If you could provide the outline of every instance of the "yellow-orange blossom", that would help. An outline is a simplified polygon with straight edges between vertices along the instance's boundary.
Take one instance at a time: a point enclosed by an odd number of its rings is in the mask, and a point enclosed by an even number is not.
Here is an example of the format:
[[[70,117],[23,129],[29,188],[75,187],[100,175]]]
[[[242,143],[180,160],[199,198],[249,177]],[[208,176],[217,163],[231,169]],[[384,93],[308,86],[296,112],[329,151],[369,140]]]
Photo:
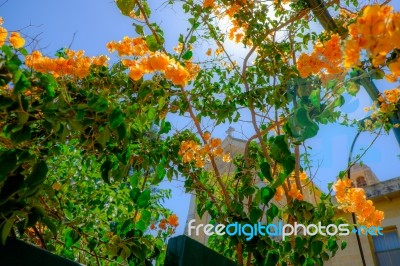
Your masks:
[[[336,198],[340,208],[347,212],[354,212],[357,216],[358,223],[368,226],[378,226],[381,224],[384,217],[384,213],[382,211],[376,210],[371,200],[367,200],[366,198],[364,189],[351,187],[352,180],[346,178],[339,180],[333,185],[333,189],[336,193]]]

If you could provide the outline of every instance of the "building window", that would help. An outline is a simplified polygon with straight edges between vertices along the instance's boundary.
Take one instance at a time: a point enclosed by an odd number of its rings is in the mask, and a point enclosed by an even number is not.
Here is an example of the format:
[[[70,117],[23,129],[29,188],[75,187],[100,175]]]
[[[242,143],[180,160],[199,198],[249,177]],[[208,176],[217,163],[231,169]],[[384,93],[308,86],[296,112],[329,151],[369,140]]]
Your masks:
[[[357,177],[356,182],[357,187],[364,187],[368,184],[367,183],[365,179],[365,177],[361,176],[359,177]]]
[[[378,263],[378,265],[383,266],[392,266],[399,265],[400,257],[400,241],[398,236],[397,231],[388,231],[383,233],[385,235],[377,236],[372,236],[376,256]]]

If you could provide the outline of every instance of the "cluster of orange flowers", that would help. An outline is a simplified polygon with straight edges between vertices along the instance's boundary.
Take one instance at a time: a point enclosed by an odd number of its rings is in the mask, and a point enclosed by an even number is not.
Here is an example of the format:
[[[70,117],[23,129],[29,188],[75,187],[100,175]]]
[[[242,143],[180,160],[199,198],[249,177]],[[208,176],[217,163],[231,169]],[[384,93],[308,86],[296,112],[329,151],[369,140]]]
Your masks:
[[[291,178],[293,182],[291,184],[290,189],[288,192],[288,194],[289,196],[298,200],[303,200],[304,198],[304,196],[297,187],[297,186],[294,180],[294,177]],[[282,186],[279,186],[276,191],[274,196],[275,200],[279,201],[282,200],[284,194],[284,190]],[[307,180],[307,176],[306,172],[301,172],[300,175],[300,180],[303,181]],[[286,184],[287,185],[288,185],[287,181]]]
[[[220,47],[218,48],[214,51],[215,56],[219,56],[224,51],[223,48]],[[212,54],[212,50],[210,47],[206,52],[206,56],[211,56]]]
[[[378,99],[381,113],[390,113],[396,110],[396,105],[400,99],[400,90],[399,88],[395,88],[390,90],[385,90],[383,95],[379,96]]]
[[[309,55],[302,53],[298,59],[297,63],[297,67],[299,71],[302,78],[305,78],[312,74],[319,74],[323,69],[327,70],[320,74],[327,75],[341,75],[346,70],[341,66],[342,60],[342,53],[340,47],[340,38],[338,34],[333,34],[331,39],[323,43],[321,42],[317,42],[314,47],[314,50],[311,55]]]
[[[190,61],[186,61],[184,66],[175,60],[171,58],[166,54],[162,52],[150,52],[144,39],[140,37],[136,38],[130,38],[125,36],[122,41],[116,42],[112,41],[107,44],[107,48],[112,52],[117,51],[119,56],[129,56],[140,57],[140,59],[135,60],[127,59],[123,59],[122,63],[129,68],[129,77],[135,80],[139,80],[146,74],[158,71],[163,72],[166,78],[172,81],[175,85],[184,86],[189,82],[187,81],[194,79],[200,69],[198,65],[194,64]]]
[[[21,37],[19,32],[11,32],[9,39],[10,44],[15,48],[17,49],[22,48],[25,44],[25,39]],[[0,26],[0,46],[4,45],[8,35],[8,31],[4,27]],[[4,22],[3,18],[1,16],[0,18],[0,24],[1,26]]]
[[[235,17],[235,13],[236,15],[240,9],[248,7],[253,2],[248,0],[239,0],[233,1],[233,3],[229,6],[220,7],[215,4],[215,0],[204,0],[203,4],[203,8],[212,8],[214,13],[219,17],[227,16],[232,24],[229,30],[228,36],[230,40],[234,40],[237,43],[241,42],[245,35],[248,25],[241,20],[241,24]]]
[[[108,61],[108,57],[103,55],[96,57],[92,57],[84,56],[84,51],[78,50],[80,51],[66,50],[66,58],[61,57],[57,58],[52,58],[44,56],[38,51],[33,51],[31,55],[27,55],[25,59],[25,64],[30,67],[39,72],[46,73],[51,73],[54,77],[71,76],[81,78],[83,78],[90,74],[90,68],[92,65],[101,66],[106,66]]]
[[[222,142],[220,138],[212,138],[208,132],[204,134],[203,138],[206,142],[203,148],[200,144],[197,144],[194,140],[182,141],[178,155],[182,156],[183,163],[189,163],[195,160],[195,166],[201,168],[205,166],[205,162],[209,159],[209,156],[222,157],[223,162],[230,162],[231,158],[229,153],[224,153],[221,146]]]
[[[295,183],[292,183],[291,186],[290,191],[289,189],[288,195],[298,200],[303,200],[304,196],[303,196]]]
[[[355,23],[349,26],[349,32],[351,37],[346,44],[345,57],[345,67],[351,67],[357,65],[359,61],[361,50],[365,49],[368,55],[372,60],[373,67],[377,67],[384,66],[386,62],[388,54],[394,49],[400,47],[398,43],[400,42],[400,13],[394,12],[392,7],[386,6],[373,5],[365,8],[362,16],[357,19]],[[388,63],[388,68],[392,72],[386,75],[386,79],[391,82],[396,81],[400,75],[400,60],[396,59],[395,61]]]
[[[356,22],[349,26],[349,33],[351,38],[346,42],[345,57],[344,63],[345,67],[351,67],[359,64],[360,53],[362,49],[365,49],[368,55],[372,60],[373,67],[378,67],[385,64],[387,54],[395,48],[397,48],[400,41],[400,13],[392,12],[393,8],[389,6],[372,5],[366,7],[363,12],[362,16],[357,19]],[[389,68],[395,76],[400,76],[400,63],[389,64]]]
[[[176,228],[179,224],[179,219],[177,215],[176,214],[172,214],[166,219],[162,219],[159,223],[158,227],[163,230],[165,230],[167,229],[167,225],[169,225],[172,227]],[[156,229],[156,227],[154,223],[153,222],[150,226],[151,231],[152,230]]]
[[[400,88],[398,87],[390,90],[385,90],[384,93],[385,99],[390,103],[397,104],[400,99]]]
[[[384,214],[382,211],[376,210],[371,200],[367,200],[366,198],[364,189],[360,188],[355,188],[351,187],[352,179],[343,179],[338,181],[333,185],[333,189],[336,193],[336,198],[339,204],[341,204],[340,208],[348,212],[352,212],[356,214],[359,223],[366,226],[379,226],[384,218]]]

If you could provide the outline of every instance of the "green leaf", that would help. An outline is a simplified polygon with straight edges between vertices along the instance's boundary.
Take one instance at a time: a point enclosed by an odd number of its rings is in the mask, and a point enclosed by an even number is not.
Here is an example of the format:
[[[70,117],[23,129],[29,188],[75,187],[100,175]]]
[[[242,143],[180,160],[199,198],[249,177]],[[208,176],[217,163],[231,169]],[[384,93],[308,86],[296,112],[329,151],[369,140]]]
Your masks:
[[[296,110],[295,113],[296,120],[301,127],[306,127],[312,124],[312,122],[310,118],[306,109],[302,107]]]
[[[141,174],[141,172],[140,171],[136,171],[130,178],[130,182],[132,187],[137,187],[137,186],[139,182],[139,178]]]
[[[314,259],[310,258],[307,258],[305,262],[304,261],[303,266],[313,266],[317,264],[315,262]]]
[[[44,217],[46,218],[42,218],[44,219],[42,220],[45,225],[49,228],[55,238],[57,238],[57,228],[55,224],[48,218]]]
[[[92,100],[88,103],[88,105],[92,107],[95,112],[103,112],[107,111],[108,107],[108,101],[105,99],[103,98],[93,99],[94,102],[91,102]]]
[[[334,238],[330,238],[328,241],[328,247],[330,251],[335,252],[337,251],[338,247],[336,240]]]
[[[307,126],[304,130],[303,137],[304,139],[308,139],[313,137],[317,135],[319,130],[319,126],[314,121],[311,125]]]
[[[261,162],[260,168],[263,175],[268,181],[272,182],[273,180],[271,172],[270,166],[268,162],[263,162],[262,164]]]
[[[156,173],[155,180],[154,178],[152,184],[157,184],[161,182],[164,178],[166,174],[166,169],[165,171],[164,163],[160,163],[157,167],[156,169]]]
[[[153,107],[151,105],[147,114],[149,120],[151,121],[155,119],[156,117],[156,109]]]
[[[12,105],[14,101],[10,98],[3,95],[0,95],[0,109],[2,109],[7,108],[7,107]]]
[[[342,239],[341,246],[341,250],[345,249],[347,246],[347,242],[343,240]]]
[[[118,7],[123,15],[128,16],[131,11],[132,11],[135,6],[135,0],[116,0],[116,3]]]
[[[346,85],[346,90],[350,95],[355,96],[356,96],[356,95],[360,89],[360,85],[354,82],[348,82]]]
[[[110,131],[107,126],[100,132],[99,132],[96,138],[96,141],[104,148],[106,147],[106,143],[109,141],[110,137]]]
[[[162,38],[159,38],[162,43],[160,44],[158,43],[157,38],[153,35],[149,35],[145,38],[146,42],[146,43],[150,51],[154,52],[160,49],[163,42]],[[160,37],[159,34],[158,37]]]
[[[12,218],[6,219],[3,223],[3,225],[1,229],[1,241],[2,245],[5,245],[6,243],[7,238],[11,231],[12,227],[14,223],[14,216],[10,217]]]
[[[191,59],[193,55],[193,52],[189,50],[190,51],[187,51],[183,54],[182,59],[187,60]]]
[[[259,208],[255,207],[252,207],[250,210],[250,216],[249,214],[250,222],[253,223],[257,223],[257,222],[260,218],[261,217],[263,212]]]
[[[291,154],[285,158],[282,164],[284,169],[285,174],[288,175],[294,170],[295,166],[295,159],[294,155]]]
[[[279,260],[279,253],[277,251],[273,250],[269,250],[267,254],[267,257],[265,265],[277,265],[277,264]]]
[[[30,87],[31,85],[30,81],[28,80],[24,74],[22,74],[19,79],[17,83],[15,84],[14,89],[14,93],[21,92]]]
[[[369,76],[373,79],[383,79],[385,76],[385,72],[381,69],[375,69],[371,72],[373,73]]]
[[[101,166],[101,175],[103,180],[108,184],[110,184],[109,175],[110,171],[112,167],[112,165],[111,161],[107,159],[106,162],[105,160]]]
[[[44,211],[42,207],[37,206],[33,206],[30,210],[28,216],[28,220],[26,224],[27,227],[31,227],[35,225],[38,221],[40,221],[44,214]]]
[[[191,44],[195,42],[197,38],[196,36],[192,35],[190,39],[189,40],[190,45]]]
[[[276,161],[282,163],[286,156],[287,156],[291,154],[291,153],[287,144],[285,140],[285,136],[283,135],[278,136],[273,138],[271,138],[272,142],[270,146],[271,156]]]
[[[275,181],[271,187],[274,188],[276,188],[282,185],[286,179],[287,175],[283,173],[280,173],[278,176],[278,177]]]
[[[119,126],[124,120],[124,113],[118,108],[113,110],[109,117],[110,123],[110,129],[113,130]]]
[[[263,204],[267,205],[274,196],[276,191],[276,190],[269,187],[263,187],[261,190],[261,200]]]
[[[50,98],[54,98],[55,96],[55,91],[57,88],[57,83],[53,76],[51,75],[45,75],[41,76],[41,81],[44,85],[46,91],[50,97]]]
[[[24,125],[21,129],[11,134],[10,139],[11,137],[11,142],[14,144],[18,144],[22,142],[27,141],[31,139],[31,130],[29,126]]]
[[[300,236],[296,236],[295,240],[296,248],[297,250],[301,250],[303,249],[306,242],[306,239],[305,239]]]
[[[125,122],[123,122],[118,126],[117,130],[118,134],[118,140],[120,141],[125,138],[125,137],[127,134],[127,130]]]
[[[13,82],[16,83],[17,83],[23,74],[21,70],[18,69],[14,74],[13,78]]]
[[[43,160],[35,164],[35,165],[30,175],[27,177],[26,182],[27,186],[29,187],[33,187],[42,183],[43,183],[46,177],[48,170],[48,168],[46,162]]]
[[[29,114],[25,112],[18,112],[17,117],[18,115],[18,121],[20,125],[21,125],[25,124],[28,120],[29,118]]]
[[[317,255],[321,253],[323,248],[323,242],[318,240],[311,242],[311,247],[314,254],[315,255]]]
[[[1,48],[1,49],[9,59],[11,57],[13,56],[13,53],[10,46],[6,45],[3,45]]]
[[[27,52],[26,48],[20,48],[19,51],[20,51],[22,55],[27,56],[28,54],[28,50]]]
[[[15,153],[6,151],[7,152],[4,152],[0,153],[0,164],[2,168],[2,169],[0,172],[0,182],[2,182],[4,178],[8,175],[8,173],[16,169],[17,167],[17,158]]]
[[[266,215],[268,219],[268,222],[271,223],[272,223],[273,219],[278,215],[279,209],[274,203],[271,203],[271,204],[268,210],[267,211]]]
[[[337,98],[336,98],[332,104],[333,109],[334,107],[338,107],[342,106],[345,102],[345,100],[343,96],[341,95]]]
[[[139,208],[143,208],[147,207],[148,204],[150,200],[150,191],[151,190],[147,189],[143,191],[139,196],[137,200],[137,204]]]
[[[168,133],[171,129],[171,123],[167,121],[163,120],[161,123],[159,135],[160,134]]]
[[[140,194],[140,189],[136,187],[134,187],[131,191],[130,189],[130,194],[129,192],[131,200],[135,203],[137,203],[138,198]]]
[[[68,249],[72,246],[74,241],[73,237],[73,233],[72,230],[68,230],[64,235],[65,241],[65,247]]]
[[[320,109],[320,88],[316,89],[314,89],[311,93],[309,97],[310,100],[313,106],[318,110]]]
[[[135,32],[141,36],[144,36],[144,27],[140,25],[134,25],[135,27]]]

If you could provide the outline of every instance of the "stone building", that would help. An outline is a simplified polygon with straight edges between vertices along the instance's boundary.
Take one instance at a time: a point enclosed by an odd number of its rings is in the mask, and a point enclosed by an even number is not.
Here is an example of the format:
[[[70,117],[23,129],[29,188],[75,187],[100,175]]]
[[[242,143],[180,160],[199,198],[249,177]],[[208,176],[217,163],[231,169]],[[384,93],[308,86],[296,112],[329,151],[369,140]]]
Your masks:
[[[355,164],[351,170],[351,178],[356,186],[364,188],[368,199],[372,200],[376,209],[384,211],[385,215],[383,222],[384,236],[360,236],[361,240],[362,251],[367,265],[393,266],[400,265],[400,177],[380,182],[368,165],[363,165]],[[325,265],[330,266],[338,265],[343,266],[355,266],[362,265],[361,255],[356,236],[352,235],[343,238],[347,243],[347,247],[343,250],[339,249],[335,257],[326,262]],[[233,158],[236,154],[244,152],[246,141],[232,137],[232,130],[227,130],[228,135],[222,143],[223,150],[230,152]],[[196,211],[196,196],[193,194],[191,198],[187,221],[194,219],[196,220],[195,224],[208,224],[210,220],[210,216],[206,213],[200,218]],[[190,237],[205,245],[208,239],[206,235],[202,234],[195,236],[193,231]],[[315,203],[315,196],[310,194],[309,189],[303,189],[304,195],[304,199],[311,203]],[[219,165],[221,173],[229,173],[231,168],[229,163]],[[338,210],[336,215],[347,218],[350,224],[352,222],[351,215]],[[188,235],[187,222],[184,234]],[[271,200],[279,207],[281,203]],[[259,180],[259,186],[263,186],[263,182]],[[308,185],[316,186],[313,183]]]

